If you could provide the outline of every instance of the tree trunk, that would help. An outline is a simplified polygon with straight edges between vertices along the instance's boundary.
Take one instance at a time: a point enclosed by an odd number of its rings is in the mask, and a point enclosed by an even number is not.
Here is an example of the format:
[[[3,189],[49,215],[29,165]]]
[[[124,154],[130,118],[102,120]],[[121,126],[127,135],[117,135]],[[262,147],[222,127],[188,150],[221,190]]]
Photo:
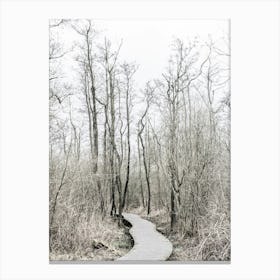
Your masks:
[[[150,180],[148,171],[148,167],[146,157],[145,147],[141,133],[140,132],[139,136],[142,148],[143,163],[144,165],[145,175],[147,186],[148,195],[147,206],[147,212],[148,216],[150,214],[151,206],[151,197]]]
[[[146,207],[144,195],[142,180],[142,175],[141,160],[141,156],[140,147],[139,138],[140,138],[138,135],[137,140],[138,156],[139,172],[139,182],[141,194],[141,198],[142,204],[144,208]]]
[[[130,155],[131,151],[130,138],[130,122],[129,105],[129,92],[127,88],[126,95],[126,108],[127,126],[127,147],[128,150],[127,155],[127,166],[126,179],[124,191],[122,204],[122,208],[124,208],[125,207],[127,192],[129,182],[130,170]]]

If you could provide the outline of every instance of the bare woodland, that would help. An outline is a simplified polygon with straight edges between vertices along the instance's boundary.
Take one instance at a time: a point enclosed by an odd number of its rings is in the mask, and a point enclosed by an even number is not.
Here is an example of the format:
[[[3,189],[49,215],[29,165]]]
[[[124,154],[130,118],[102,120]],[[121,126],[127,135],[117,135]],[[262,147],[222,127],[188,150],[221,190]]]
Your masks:
[[[210,35],[208,40],[176,38],[170,43],[170,55],[161,74],[146,81],[144,85],[137,84],[137,73],[141,66],[135,61],[125,61],[121,55],[126,40],[112,41],[96,28],[95,20],[50,20],[49,32],[49,210],[49,247],[51,260],[114,260],[127,252],[133,244],[122,219],[122,212],[136,213],[156,224],[158,230],[172,242],[174,250],[169,260],[186,261],[230,261],[230,57],[229,34],[223,38],[224,45],[218,44]],[[64,44],[59,35],[69,29],[76,35],[70,46]]]

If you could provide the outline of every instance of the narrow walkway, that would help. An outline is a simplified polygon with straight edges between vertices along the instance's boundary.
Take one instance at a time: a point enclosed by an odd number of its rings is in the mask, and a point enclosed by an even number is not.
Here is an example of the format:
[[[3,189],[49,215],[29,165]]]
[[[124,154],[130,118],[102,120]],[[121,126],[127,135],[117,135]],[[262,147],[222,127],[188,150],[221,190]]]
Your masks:
[[[148,221],[143,219],[137,215],[128,213],[123,213],[123,218],[133,225],[129,231],[134,240],[134,245],[132,249],[124,256],[118,259],[117,261],[131,261],[140,260],[159,261],[163,261],[168,259],[172,252],[173,247],[170,241],[157,231],[155,225]]]

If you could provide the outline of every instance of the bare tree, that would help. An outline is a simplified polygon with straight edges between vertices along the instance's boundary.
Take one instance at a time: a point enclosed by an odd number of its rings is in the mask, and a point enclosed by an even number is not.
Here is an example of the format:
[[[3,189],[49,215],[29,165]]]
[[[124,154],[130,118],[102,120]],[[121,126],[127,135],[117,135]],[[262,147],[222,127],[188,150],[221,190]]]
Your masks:
[[[130,135],[130,125],[131,127],[130,121],[131,123],[130,117],[132,106],[132,79],[137,69],[135,65],[133,64],[129,65],[128,63],[123,63],[122,68],[125,80],[124,85],[125,89],[125,97],[126,111],[127,133],[127,159],[126,176],[126,180],[123,195],[122,204],[122,208],[126,207],[125,206],[128,187],[129,183],[130,171],[131,150]]]
[[[104,46],[100,48],[102,53],[101,58],[102,64],[104,68],[105,72],[105,90],[106,96],[105,101],[98,100],[104,106],[105,121],[106,125],[104,131],[104,141],[106,141],[107,131],[109,132],[109,139],[110,147],[109,155],[110,161],[111,183],[111,207],[110,214],[115,216],[117,208],[115,196],[116,188],[119,194],[118,213],[121,217],[122,209],[122,194],[121,171],[121,165],[122,161],[120,153],[119,153],[116,141],[116,96],[118,92],[119,88],[117,77],[117,61],[119,53],[122,43],[118,47],[117,51],[112,51],[111,43],[105,38]]]
[[[139,128],[138,133],[138,137],[139,137],[142,149],[142,156],[144,167],[148,193],[147,204],[147,213],[149,216],[151,209],[151,192],[150,179],[148,167],[148,161],[147,157],[145,144],[143,138],[143,132],[145,128],[146,124],[146,121],[144,124],[144,119],[145,119],[152,101],[153,95],[155,88],[150,85],[149,81],[146,85],[145,92],[144,91],[145,96],[146,106],[145,110],[140,119],[138,123]]]
[[[84,79],[84,91],[85,95],[88,114],[89,124],[89,128],[90,144],[92,163],[92,172],[95,178],[100,198],[100,210],[102,214],[104,210],[104,200],[102,192],[100,179],[98,175],[98,160],[99,156],[98,133],[97,115],[96,82],[96,76],[94,72],[94,63],[93,44],[93,40],[96,33],[92,26],[91,20],[87,20],[87,22],[84,26],[80,27],[73,26],[77,33],[81,35],[84,41],[81,47],[82,53],[80,60],[84,71],[83,75]]]

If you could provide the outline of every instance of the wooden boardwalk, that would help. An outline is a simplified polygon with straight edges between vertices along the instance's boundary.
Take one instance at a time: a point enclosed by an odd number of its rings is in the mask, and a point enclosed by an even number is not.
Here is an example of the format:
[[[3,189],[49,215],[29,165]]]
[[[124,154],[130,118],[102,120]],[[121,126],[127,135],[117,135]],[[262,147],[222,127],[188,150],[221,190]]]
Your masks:
[[[165,237],[157,231],[155,225],[148,221],[143,219],[139,216],[135,214],[123,213],[124,219],[128,221],[132,226],[129,231],[134,240],[134,245],[132,249],[124,256],[116,260],[119,261],[141,261],[145,260],[152,261],[163,261],[168,259],[172,252],[173,248],[171,242]]]

